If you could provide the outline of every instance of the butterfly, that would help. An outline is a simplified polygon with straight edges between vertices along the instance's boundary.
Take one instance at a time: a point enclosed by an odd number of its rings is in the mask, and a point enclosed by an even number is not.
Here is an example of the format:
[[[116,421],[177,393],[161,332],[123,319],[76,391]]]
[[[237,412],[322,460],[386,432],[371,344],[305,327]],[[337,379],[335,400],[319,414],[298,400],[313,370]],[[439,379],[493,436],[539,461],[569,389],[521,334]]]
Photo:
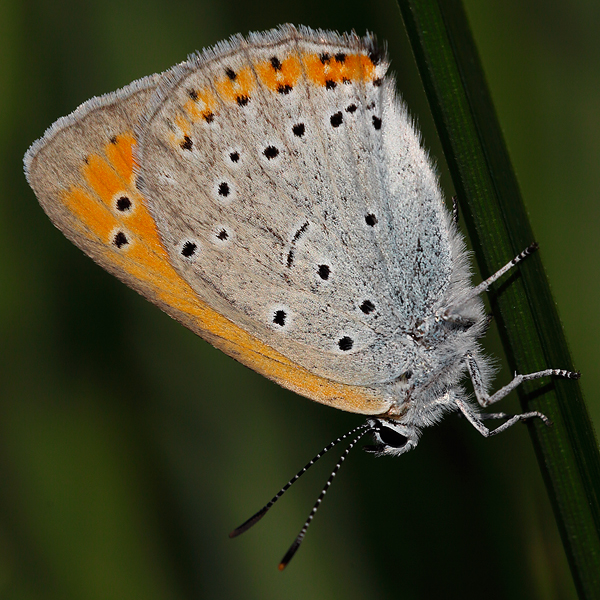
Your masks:
[[[460,411],[485,437],[500,432],[522,419],[545,416],[535,411],[519,415],[487,414],[505,421],[493,431],[486,427],[478,407],[460,386],[465,375],[471,378],[478,406],[485,407],[503,398],[523,381],[551,375],[574,378],[579,374],[555,369],[515,377],[513,381],[490,396],[491,365],[478,343],[488,324],[480,294],[537,247],[533,244],[481,284],[472,287],[464,242],[446,205],[431,161],[387,71],[390,62],[372,38],[285,25],[275,30],[231,38],[162,73],[143,78],[116,92],[89,100],[68,116],[58,120],[28,151],[24,160],[27,179],[50,219],[70,240],[104,268],[194,332],[230,356],[286,388],[328,406],[368,416],[366,423],[339,439],[353,438],[332,477],[351,448],[367,433],[374,437],[371,453],[397,456],[416,446],[422,429],[439,421],[447,412]],[[240,534],[262,517],[280,495],[233,533]],[[287,565],[303,538],[314,511],[281,565]]]

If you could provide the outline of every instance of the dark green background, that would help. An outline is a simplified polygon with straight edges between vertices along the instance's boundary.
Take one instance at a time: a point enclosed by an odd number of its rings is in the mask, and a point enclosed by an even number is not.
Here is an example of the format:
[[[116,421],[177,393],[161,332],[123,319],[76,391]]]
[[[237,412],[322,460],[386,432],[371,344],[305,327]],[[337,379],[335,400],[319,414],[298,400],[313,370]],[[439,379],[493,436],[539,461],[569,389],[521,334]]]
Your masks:
[[[395,2],[300,4],[174,1],[24,2],[1,0],[0,13],[0,597],[12,599],[331,598],[572,598],[575,592],[525,426],[486,441],[464,421],[453,417],[425,433],[418,450],[399,459],[374,459],[358,451],[351,456],[327,498],[300,552],[283,575],[275,567],[298,531],[332,465],[332,457],[318,466],[253,531],[231,541],[226,534],[259,507],[326,442],[361,422],[360,417],[329,409],[284,391],[216,351],[97,267],[50,225],[22,176],[21,155],[47,126],[85,100],[183,60],[188,53],[236,33],[272,27],[284,21],[335,29],[371,30],[388,41],[400,89],[437,160],[448,197],[453,192]],[[538,0],[468,1],[466,7],[543,258],[595,423],[600,423],[599,337],[600,125],[600,5],[580,0],[561,5]],[[492,329],[485,348],[501,358],[497,333]],[[502,408],[518,412],[517,398],[509,398]],[[495,381],[498,386],[511,378],[505,366]]]

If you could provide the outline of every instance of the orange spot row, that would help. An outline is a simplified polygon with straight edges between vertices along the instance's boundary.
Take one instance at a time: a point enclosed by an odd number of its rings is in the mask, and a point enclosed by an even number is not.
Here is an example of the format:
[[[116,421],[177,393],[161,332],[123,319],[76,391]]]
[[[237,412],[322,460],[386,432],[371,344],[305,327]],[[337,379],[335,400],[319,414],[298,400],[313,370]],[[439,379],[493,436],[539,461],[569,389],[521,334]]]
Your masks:
[[[304,54],[302,58],[308,79],[320,86],[324,86],[330,81],[337,84],[347,81],[371,81],[375,76],[375,66],[368,56],[360,54],[350,55],[345,55],[343,60],[336,59],[335,56],[325,58],[323,55],[313,54]]]
[[[293,89],[301,75],[301,65],[298,57],[291,57],[282,61],[276,68],[271,61],[265,61],[256,65],[256,70],[261,81],[266,87],[272,91],[278,91],[283,86],[288,86]]]
[[[278,92],[283,88],[293,88],[298,82],[302,74],[303,65],[309,81],[324,87],[328,82],[341,83],[345,81],[372,81],[375,77],[375,66],[368,56],[361,54],[346,55],[342,58],[334,56],[328,57],[319,54],[311,53],[290,57],[274,64],[273,59],[257,63],[254,67],[261,83],[271,91]],[[251,68],[247,67],[237,72],[219,79],[214,83],[221,99],[226,103],[241,103],[250,98],[256,84]],[[216,108],[216,98],[208,89],[194,90],[191,99],[185,103],[184,108],[191,121],[210,120]],[[182,132],[182,137],[189,134],[189,125],[180,115],[176,123]],[[180,139],[175,136],[172,140],[174,144]]]
[[[234,74],[233,78],[227,76],[215,82],[215,86],[222,99],[227,103],[237,102],[239,98],[249,98],[256,87],[256,83],[250,67],[247,67]]]

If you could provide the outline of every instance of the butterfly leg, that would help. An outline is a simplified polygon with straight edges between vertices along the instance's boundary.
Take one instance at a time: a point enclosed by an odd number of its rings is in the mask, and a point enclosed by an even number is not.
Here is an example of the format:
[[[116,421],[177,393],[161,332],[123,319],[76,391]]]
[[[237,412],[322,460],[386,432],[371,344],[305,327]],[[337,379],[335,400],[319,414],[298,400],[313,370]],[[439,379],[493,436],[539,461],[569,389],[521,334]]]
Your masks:
[[[580,373],[557,369],[551,369],[523,375],[516,375],[511,382],[490,396],[485,388],[479,367],[473,355],[469,353],[466,357],[466,364],[473,386],[476,398],[480,406],[485,408],[501,400],[523,382],[548,376],[557,376],[572,379],[580,378]],[[456,404],[463,414],[480,433],[486,437],[500,433],[519,421],[536,417],[542,419],[545,424],[550,424],[549,418],[537,411],[533,411],[512,416],[501,413],[495,413],[485,416],[476,415],[463,400],[456,399]],[[489,430],[481,421],[486,418],[508,418],[507,421],[493,430]]]
[[[550,425],[551,423],[547,417],[538,411],[534,411],[511,416],[508,420],[495,429],[491,430],[481,423],[483,418],[504,418],[509,415],[502,413],[495,413],[488,416],[484,416],[475,414],[465,401],[460,399],[455,399],[456,404],[464,416],[473,426],[478,431],[485,437],[489,437],[502,432],[516,423],[531,418],[541,418],[545,424]]]
[[[453,222],[457,225],[459,221],[459,209],[458,198],[456,195],[452,197],[452,218]]]
[[[471,353],[468,353],[465,359],[469,374],[472,381],[474,390],[478,403],[484,408],[501,400],[523,382],[549,376],[556,376],[571,379],[579,379],[581,373],[558,369],[548,369],[533,373],[521,375],[517,373],[512,381],[490,396],[486,390],[482,380],[481,373],[476,361]]]
[[[489,277],[474,288],[469,295],[469,297],[476,296],[489,289],[490,285],[523,260],[537,250],[539,246],[536,241],[531,244],[505,265]]]

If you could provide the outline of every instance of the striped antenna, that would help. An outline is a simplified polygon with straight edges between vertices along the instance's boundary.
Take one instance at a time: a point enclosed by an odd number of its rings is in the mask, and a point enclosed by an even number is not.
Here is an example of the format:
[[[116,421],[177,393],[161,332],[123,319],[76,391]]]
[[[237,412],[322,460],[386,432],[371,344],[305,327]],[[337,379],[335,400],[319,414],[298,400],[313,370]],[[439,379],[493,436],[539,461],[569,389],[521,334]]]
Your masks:
[[[304,538],[308,528],[338,471],[352,449],[364,435],[375,430],[373,426],[367,424],[361,428],[357,428],[348,434],[349,435],[360,429],[363,429],[349,444],[335,466],[330,476],[320,494],[307,519],[295,540],[279,564],[279,570],[283,570],[291,560],[299,548]]]
[[[236,537],[249,529],[260,520],[283,494],[313,465],[326,453],[342,441],[360,431],[363,431],[358,438],[352,442],[351,447],[366,433],[372,429],[368,422],[348,432],[330,443],[325,447],[308,463],[260,510],[241,525],[234,530],[229,535],[230,539]],[[336,466],[334,473],[336,473],[343,459]],[[325,492],[322,492],[318,502],[319,504]],[[326,488],[330,485],[333,475],[328,482]],[[310,519],[313,517],[312,512]]]

